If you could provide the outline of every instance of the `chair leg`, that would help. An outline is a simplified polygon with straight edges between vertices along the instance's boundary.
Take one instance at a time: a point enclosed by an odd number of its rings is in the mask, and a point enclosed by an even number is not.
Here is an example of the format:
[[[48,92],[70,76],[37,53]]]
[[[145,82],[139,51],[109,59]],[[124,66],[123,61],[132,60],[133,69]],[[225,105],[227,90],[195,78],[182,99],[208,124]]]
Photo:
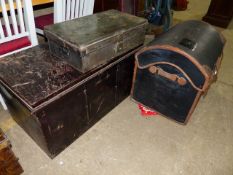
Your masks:
[[[7,107],[3,98],[1,94],[0,95],[0,102],[3,107],[4,110],[7,110]]]

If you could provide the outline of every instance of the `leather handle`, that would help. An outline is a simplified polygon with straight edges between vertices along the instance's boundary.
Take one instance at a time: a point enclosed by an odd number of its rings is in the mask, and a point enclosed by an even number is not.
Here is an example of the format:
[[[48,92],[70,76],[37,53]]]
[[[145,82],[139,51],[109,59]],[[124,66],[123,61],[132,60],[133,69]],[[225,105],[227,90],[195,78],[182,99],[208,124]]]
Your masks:
[[[157,74],[170,80],[176,82],[181,86],[183,86],[187,83],[186,79],[175,74],[172,74],[165,71],[161,68],[159,68],[155,66],[151,66],[150,65],[149,70],[152,74]]]

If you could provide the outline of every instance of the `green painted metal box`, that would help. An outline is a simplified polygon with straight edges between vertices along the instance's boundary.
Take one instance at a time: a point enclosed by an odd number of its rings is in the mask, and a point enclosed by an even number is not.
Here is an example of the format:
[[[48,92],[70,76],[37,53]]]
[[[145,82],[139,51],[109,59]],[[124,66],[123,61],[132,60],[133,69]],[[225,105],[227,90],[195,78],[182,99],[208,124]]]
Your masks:
[[[107,63],[112,59],[129,51],[143,44],[145,37],[145,31],[147,24],[147,20],[143,18],[138,17],[128,14],[120,12],[116,10],[110,10],[103,12],[99,13],[56,24],[45,27],[45,34],[48,39],[50,50],[52,54],[60,58],[65,59],[69,63],[76,67],[79,71],[83,73]]]

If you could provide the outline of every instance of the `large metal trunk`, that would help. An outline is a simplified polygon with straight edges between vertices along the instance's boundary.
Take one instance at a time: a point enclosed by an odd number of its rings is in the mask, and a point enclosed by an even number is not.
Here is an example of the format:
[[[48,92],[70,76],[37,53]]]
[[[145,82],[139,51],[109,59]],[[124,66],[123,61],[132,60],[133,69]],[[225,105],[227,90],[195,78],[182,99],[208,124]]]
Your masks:
[[[139,51],[136,55],[136,63],[134,80],[132,92],[132,98],[136,101],[158,112],[163,115],[182,123],[186,123],[194,110],[201,95],[207,91],[211,83],[216,77],[220,64],[225,41],[219,33],[212,27],[206,23],[199,21],[187,21],[177,25],[153,41],[146,47]]]
[[[93,69],[84,74],[80,72],[61,59],[51,56],[47,45],[41,45],[2,59],[0,63],[0,72],[1,92],[6,102],[8,108],[13,117],[16,121],[36,142],[48,155],[52,158],[62,151],[78,137],[129,95],[132,81],[134,62],[134,54],[137,49],[132,50],[121,56],[115,58],[109,63],[101,67]]]
[[[142,18],[141,18],[114,10],[107,11],[88,16],[83,17],[69,21],[45,27],[45,34],[48,39],[49,44],[51,53],[56,56],[65,60],[73,65],[81,72],[86,72],[92,69],[92,68],[100,66],[110,61],[114,58],[120,55],[125,53],[134,48],[137,47],[143,43],[145,38],[145,29],[147,25],[147,20]]]

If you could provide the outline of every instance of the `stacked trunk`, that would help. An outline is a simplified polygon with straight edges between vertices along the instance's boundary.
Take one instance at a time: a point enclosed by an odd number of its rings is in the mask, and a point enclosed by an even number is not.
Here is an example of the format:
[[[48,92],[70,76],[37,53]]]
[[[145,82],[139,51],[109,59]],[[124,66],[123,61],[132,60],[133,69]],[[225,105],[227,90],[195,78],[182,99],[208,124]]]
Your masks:
[[[12,116],[15,120],[35,141],[51,158],[56,156],[84,132],[98,121],[129,95],[131,87],[134,64],[134,53],[142,46],[145,36],[145,30],[147,23],[146,19],[141,18],[113,10],[104,12],[84,17],[46,27],[45,32],[48,39],[48,44],[40,45],[26,50],[20,53],[1,59],[0,64],[0,91]]]

